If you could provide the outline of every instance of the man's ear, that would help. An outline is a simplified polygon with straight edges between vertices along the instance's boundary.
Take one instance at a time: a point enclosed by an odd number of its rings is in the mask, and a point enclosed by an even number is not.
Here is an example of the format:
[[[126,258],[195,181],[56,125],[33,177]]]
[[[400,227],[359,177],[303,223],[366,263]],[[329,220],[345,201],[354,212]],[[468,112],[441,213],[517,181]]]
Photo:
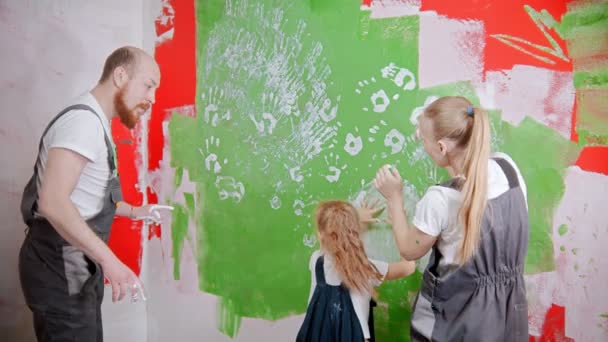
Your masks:
[[[121,66],[119,66],[114,69],[112,76],[114,85],[118,88],[122,88],[127,82],[129,78],[129,77],[125,68]]]

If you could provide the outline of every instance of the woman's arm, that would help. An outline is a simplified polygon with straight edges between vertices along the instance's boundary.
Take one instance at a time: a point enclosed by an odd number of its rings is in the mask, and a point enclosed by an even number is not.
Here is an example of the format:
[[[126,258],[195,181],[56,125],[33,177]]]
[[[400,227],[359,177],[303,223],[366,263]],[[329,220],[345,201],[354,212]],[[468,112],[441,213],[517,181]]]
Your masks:
[[[423,256],[429,251],[438,238],[424,233],[414,226],[409,224],[404,210],[402,190],[402,179],[397,170],[393,168],[384,167],[379,170],[374,181],[374,185],[383,196],[387,199],[388,205],[388,211],[396,244],[402,257],[407,260],[416,260]]]
[[[414,261],[402,260],[398,262],[389,263],[388,267],[388,271],[383,280],[394,280],[402,278],[410,275],[415,272],[416,266]]]

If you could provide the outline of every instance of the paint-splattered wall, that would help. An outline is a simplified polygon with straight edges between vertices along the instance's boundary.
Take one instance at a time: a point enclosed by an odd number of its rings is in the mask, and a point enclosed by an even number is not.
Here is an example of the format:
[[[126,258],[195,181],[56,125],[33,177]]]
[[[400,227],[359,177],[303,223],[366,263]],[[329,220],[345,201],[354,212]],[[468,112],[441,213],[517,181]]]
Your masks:
[[[561,340],[596,341],[608,339],[608,257],[600,250],[608,239],[608,216],[604,208],[608,185],[608,5],[607,1],[512,0],[476,1],[401,0],[366,1],[207,0],[203,1],[164,1],[165,13],[157,22],[157,33],[164,40],[155,50],[164,76],[150,126],[149,159],[152,197],[176,205],[172,222],[151,235],[149,265],[164,265],[151,284],[160,302],[149,304],[168,311],[151,315],[157,327],[150,340],[162,340],[162,336],[221,336],[217,331],[242,340],[294,338],[305,308],[309,289],[308,257],[317,245],[313,232],[311,213],[318,200],[344,197],[356,201],[372,191],[368,183],[382,164],[395,163],[407,181],[404,189],[410,209],[428,186],[446,176],[435,169],[413,138],[413,117],[433,98],[444,95],[463,95],[492,112],[493,148],[510,154],[518,163],[527,182],[531,228],[526,270],[529,304],[530,340],[546,341]],[[407,340],[410,308],[420,281],[420,272],[409,278],[380,287],[380,306],[375,310],[379,341]],[[390,232],[379,226],[365,238],[370,255],[388,260],[397,257]],[[217,319],[216,332],[203,331],[215,323],[202,323],[195,316]],[[181,298],[179,309],[166,307],[174,299]],[[180,328],[164,333],[177,323],[175,315],[182,316]]]

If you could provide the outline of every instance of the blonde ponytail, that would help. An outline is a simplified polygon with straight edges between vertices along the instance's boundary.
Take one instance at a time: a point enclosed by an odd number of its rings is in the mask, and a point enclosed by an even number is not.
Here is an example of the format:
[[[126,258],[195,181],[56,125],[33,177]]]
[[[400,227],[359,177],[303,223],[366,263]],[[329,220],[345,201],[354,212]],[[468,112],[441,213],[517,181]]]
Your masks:
[[[480,109],[473,109],[471,131],[464,158],[464,174],[466,178],[461,191],[463,195],[463,199],[461,207],[459,211],[459,218],[464,230],[463,240],[460,251],[459,260],[460,264],[466,263],[474,254],[479,244],[481,227],[484,213],[487,204],[488,172],[488,162],[490,151],[490,132],[488,116],[484,110]]]
[[[474,108],[466,98],[460,97],[446,96],[438,99],[429,105],[425,110],[424,115],[432,120],[435,140],[448,139],[454,141],[456,146],[464,151],[463,166],[463,172],[465,179],[461,189],[463,196],[462,204],[459,210],[459,220],[463,228],[463,239],[458,260],[460,264],[464,264],[474,255],[479,244],[482,221],[487,202],[488,162],[490,151],[490,134],[489,119],[487,114],[482,108]]]

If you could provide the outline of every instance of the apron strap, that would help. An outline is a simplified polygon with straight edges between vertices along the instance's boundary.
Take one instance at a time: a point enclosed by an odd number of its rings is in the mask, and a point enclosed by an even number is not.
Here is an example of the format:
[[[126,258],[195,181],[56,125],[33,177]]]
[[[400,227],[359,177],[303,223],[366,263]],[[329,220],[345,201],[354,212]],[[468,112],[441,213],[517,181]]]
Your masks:
[[[367,342],[375,342],[375,329],[373,313],[373,308],[377,306],[377,302],[372,298],[370,301],[370,306],[368,320],[368,327],[370,335],[370,337]]]
[[[509,187],[512,189],[518,187],[519,187],[519,180],[517,176],[517,174],[511,163],[510,163],[504,159],[500,158],[493,158],[493,160],[497,162],[497,163],[500,167],[505,175],[509,183]]]
[[[326,281],[325,279],[323,265],[324,267],[324,256],[322,255],[316,260],[315,271],[317,284],[326,285]]]

